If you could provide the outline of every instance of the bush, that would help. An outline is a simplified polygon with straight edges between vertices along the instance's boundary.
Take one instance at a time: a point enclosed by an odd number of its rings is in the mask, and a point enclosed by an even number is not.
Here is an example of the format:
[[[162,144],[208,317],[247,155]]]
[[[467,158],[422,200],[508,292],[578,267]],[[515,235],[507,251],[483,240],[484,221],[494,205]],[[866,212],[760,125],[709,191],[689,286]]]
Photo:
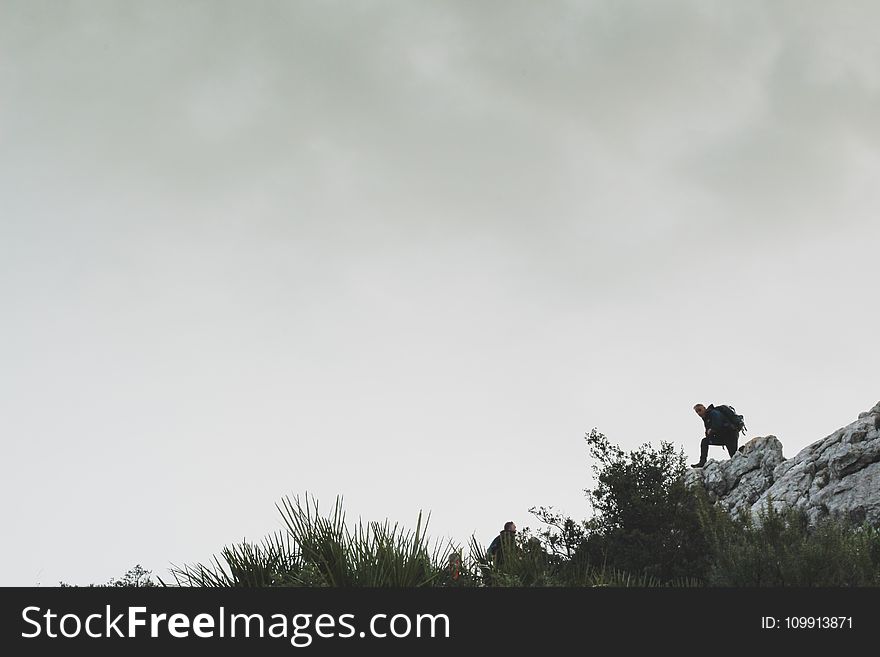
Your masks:
[[[746,510],[734,517],[716,506],[711,506],[703,498],[700,511],[701,523],[710,542],[713,561],[708,578],[710,585],[721,586],[777,587],[788,586],[810,587],[865,586],[880,586],[880,531],[868,526],[856,526],[844,519],[828,517],[811,526],[804,511],[796,509],[776,510],[771,501],[755,516]]]
[[[661,583],[704,579],[709,568],[707,544],[700,525],[696,497],[684,484],[683,477],[686,470],[686,458],[683,452],[676,453],[671,443],[662,442],[657,450],[648,443],[629,453],[611,444],[605,436],[594,429],[586,439],[595,462],[592,466],[597,480],[597,488],[585,491],[595,514],[585,525],[585,537],[575,556],[589,563],[599,563],[616,571],[623,571]]]
[[[157,582],[152,579],[151,571],[145,570],[139,563],[128,570],[120,579],[112,578],[105,584],[89,584],[88,587],[124,587],[128,588],[151,587],[159,586],[161,582]],[[58,587],[75,587],[77,586],[61,581]]]

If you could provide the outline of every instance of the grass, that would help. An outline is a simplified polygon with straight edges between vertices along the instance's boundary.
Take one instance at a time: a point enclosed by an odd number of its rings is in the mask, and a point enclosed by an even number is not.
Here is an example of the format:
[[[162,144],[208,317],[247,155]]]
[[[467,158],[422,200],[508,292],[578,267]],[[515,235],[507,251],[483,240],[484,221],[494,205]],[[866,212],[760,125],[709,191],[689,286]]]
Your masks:
[[[413,530],[404,529],[397,523],[359,521],[350,528],[346,520],[342,498],[338,497],[329,512],[322,513],[317,500],[306,493],[303,499],[286,497],[276,504],[285,528],[256,543],[245,542],[225,547],[206,564],[171,566],[171,573],[177,586],[202,587],[407,587],[482,586],[515,587],[582,586],[633,587],[660,586],[660,582],[645,575],[635,575],[603,565],[598,567],[572,560],[562,560],[545,551],[536,538],[518,537],[517,547],[501,567],[486,560],[486,548],[471,536],[468,554],[451,541],[431,541],[427,536],[428,519],[420,512]],[[690,580],[672,584],[685,586],[694,585]]]

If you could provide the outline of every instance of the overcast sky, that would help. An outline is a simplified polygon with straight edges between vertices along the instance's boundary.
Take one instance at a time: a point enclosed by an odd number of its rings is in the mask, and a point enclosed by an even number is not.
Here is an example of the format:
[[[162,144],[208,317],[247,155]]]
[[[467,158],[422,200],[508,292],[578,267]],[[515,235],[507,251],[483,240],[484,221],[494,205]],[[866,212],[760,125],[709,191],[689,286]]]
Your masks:
[[[730,403],[745,415],[750,437],[774,434],[789,458],[877,403],[880,168],[880,6],[872,2],[715,2],[263,1],[253,2],[0,0],[0,505],[3,527],[0,585],[106,582],[138,563],[167,579],[170,564],[205,562],[229,543],[260,538],[282,526],[275,504],[285,495],[315,494],[325,510],[342,494],[350,519],[390,519],[414,528],[418,510],[431,511],[430,536],[488,543],[507,520],[536,527],[528,507],[550,504],[578,519],[590,513],[582,490],[592,484],[585,436],[594,426],[625,448],[669,440],[696,460],[703,428],[693,403]]]

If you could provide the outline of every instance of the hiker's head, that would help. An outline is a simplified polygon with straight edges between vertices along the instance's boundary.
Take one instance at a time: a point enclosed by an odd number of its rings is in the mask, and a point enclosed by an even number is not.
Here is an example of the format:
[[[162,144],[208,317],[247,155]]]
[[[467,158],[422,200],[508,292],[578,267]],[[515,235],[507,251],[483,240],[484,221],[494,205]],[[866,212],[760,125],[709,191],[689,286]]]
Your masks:
[[[699,403],[694,406],[695,413],[696,412],[701,418],[705,416],[706,411],[706,407],[703,404]]]
[[[505,523],[504,527],[504,531],[516,532],[516,527],[514,523],[515,522],[509,521]]]

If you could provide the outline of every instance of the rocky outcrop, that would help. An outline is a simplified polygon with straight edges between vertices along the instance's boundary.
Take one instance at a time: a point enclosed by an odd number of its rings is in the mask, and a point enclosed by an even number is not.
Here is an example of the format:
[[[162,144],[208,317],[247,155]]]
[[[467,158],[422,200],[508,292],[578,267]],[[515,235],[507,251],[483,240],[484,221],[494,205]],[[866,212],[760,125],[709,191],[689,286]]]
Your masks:
[[[859,523],[865,522],[880,528],[880,402],[869,411],[860,414],[858,420],[803,449],[791,459],[783,459],[781,442],[774,436],[757,437],[744,444],[732,458],[721,461],[709,460],[704,468],[691,470],[685,475],[689,485],[702,485],[713,502],[734,513],[746,509],[756,512],[770,504],[778,510],[791,507],[805,510],[811,523],[827,516],[844,517]]]

